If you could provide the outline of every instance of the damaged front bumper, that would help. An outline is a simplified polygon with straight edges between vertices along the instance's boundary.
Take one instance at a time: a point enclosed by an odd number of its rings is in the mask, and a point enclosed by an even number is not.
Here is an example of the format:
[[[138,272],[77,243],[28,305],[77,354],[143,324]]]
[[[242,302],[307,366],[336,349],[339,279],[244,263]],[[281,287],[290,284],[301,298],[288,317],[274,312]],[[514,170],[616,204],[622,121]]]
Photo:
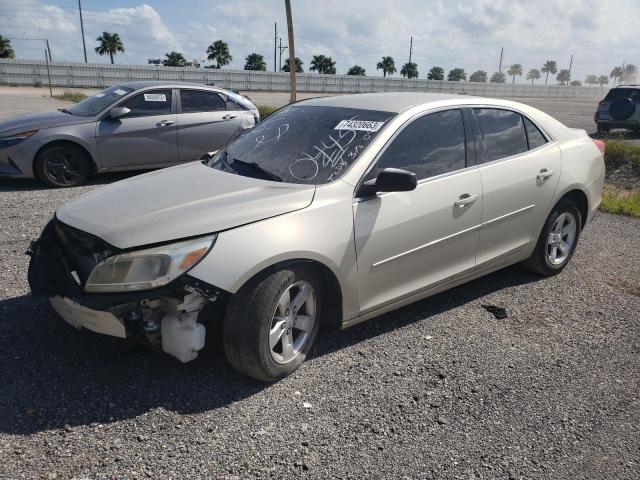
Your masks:
[[[205,340],[206,329],[197,319],[206,304],[220,300],[226,293],[185,274],[164,287],[144,291],[115,293],[88,293],[84,291],[84,283],[96,264],[120,251],[97,238],[68,226],[54,219],[45,227],[40,238],[32,243],[27,253],[31,256],[28,275],[29,284],[33,295],[49,297],[53,309],[66,321],[77,328],[84,328],[102,334],[123,338],[139,337],[147,339],[152,345],[161,346],[164,351],[185,362],[195,359]]]

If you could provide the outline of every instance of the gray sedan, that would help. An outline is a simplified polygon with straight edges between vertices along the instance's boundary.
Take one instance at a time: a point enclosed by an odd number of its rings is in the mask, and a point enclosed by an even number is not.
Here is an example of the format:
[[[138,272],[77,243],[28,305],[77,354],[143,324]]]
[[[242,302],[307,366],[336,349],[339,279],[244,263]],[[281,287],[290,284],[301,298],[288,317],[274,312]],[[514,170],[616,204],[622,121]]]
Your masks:
[[[127,83],[108,88],[70,107],[55,111],[24,115],[0,121],[0,177],[25,178],[37,178],[50,187],[68,187],[82,184],[91,173],[160,168],[199,159],[203,153],[221,148],[243,131],[250,128],[260,120],[256,106],[244,97],[233,92],[204,85],[173,82],[144,81]]]

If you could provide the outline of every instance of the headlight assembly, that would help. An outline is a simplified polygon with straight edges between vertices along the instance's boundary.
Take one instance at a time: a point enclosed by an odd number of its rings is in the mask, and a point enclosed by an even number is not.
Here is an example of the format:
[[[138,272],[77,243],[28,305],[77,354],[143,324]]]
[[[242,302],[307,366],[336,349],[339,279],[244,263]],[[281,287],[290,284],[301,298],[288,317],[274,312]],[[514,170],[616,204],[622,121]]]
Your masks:
[[[151,289],[165,285],[186,272],[198,263],[209,251],[216,239],[216,235],[207,236],[154,248],[115,255],[104,260],[94,267],[85,285],[85,292],[125,292]]]
[[[30,131],[19,133],[4,137],[0,137],[0,148],[4,148],[15,145],[30,137],[39,131],[37,130]]]

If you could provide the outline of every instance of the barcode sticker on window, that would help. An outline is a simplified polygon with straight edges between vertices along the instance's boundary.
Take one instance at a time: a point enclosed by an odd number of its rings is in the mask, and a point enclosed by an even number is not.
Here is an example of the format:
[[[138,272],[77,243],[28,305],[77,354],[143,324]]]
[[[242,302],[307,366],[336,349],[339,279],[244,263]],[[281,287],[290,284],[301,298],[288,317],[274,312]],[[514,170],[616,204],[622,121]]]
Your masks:
[[[166,102],[166,95],[164,94],[144,94],[144,97],[145,101],[150,102]]]
[[[127,93],[127,91],[126,90],[118,89],[114,91],[114,93],[120,96],[121,96]]]
[[[338,123],[338,125],[333,129],[338,130],[354,130],[361,131],[376,132],[382,127],[385,122],[374,121],[358,120],[343,120]]]

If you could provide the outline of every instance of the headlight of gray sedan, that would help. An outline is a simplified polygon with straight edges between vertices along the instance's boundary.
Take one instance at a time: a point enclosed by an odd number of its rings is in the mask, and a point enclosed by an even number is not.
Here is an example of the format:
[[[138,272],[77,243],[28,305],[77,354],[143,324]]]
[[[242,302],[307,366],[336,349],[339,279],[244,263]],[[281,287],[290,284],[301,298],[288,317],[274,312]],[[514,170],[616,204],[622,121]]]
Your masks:
[[[121,292],[145,290],[159,287],[167,284],[193,267],[208,253],[215,241],[216,234],[148,249],[115,255],[104,260],[94,267],[85,285],[85,292]]]

